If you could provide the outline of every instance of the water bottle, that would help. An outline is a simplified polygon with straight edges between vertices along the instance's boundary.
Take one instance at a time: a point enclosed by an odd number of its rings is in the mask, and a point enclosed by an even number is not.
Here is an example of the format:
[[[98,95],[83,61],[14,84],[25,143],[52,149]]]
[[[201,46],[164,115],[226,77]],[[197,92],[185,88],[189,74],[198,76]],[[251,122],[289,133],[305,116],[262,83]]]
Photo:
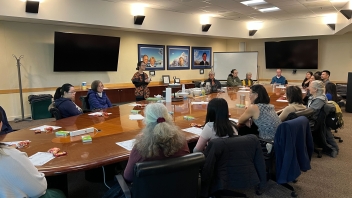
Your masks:
[[[182,84],[182,93],[185,93],[185,84]]]

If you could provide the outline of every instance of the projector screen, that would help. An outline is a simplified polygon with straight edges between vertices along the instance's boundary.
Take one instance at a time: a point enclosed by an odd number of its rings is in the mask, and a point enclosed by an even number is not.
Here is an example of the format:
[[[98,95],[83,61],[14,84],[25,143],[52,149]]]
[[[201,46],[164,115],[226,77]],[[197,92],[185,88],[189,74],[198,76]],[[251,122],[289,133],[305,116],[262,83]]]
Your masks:
[[[215,78],[218,80],[226,80],[232,69],[236,69],[239,73],[238,72],[238,76],[241,80],[245,79],[246,73],[251,71],[252,75],[252,80],[257,80],[257,64],[258,52],[215,52],[213,53],[214,61],[214,66]]]

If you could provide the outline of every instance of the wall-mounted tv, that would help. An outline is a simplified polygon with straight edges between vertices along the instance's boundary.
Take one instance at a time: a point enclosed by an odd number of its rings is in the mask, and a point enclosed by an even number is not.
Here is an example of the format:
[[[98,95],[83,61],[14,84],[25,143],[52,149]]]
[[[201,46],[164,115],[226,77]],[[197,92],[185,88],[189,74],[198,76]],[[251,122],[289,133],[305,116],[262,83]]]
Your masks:
[[[120,41],[120,37],[103,36],[71,33],[55,32],[54,45],[54,72],[77,71],[117,71],[118,63]]]
[[[290,41],[270,42],[265,42],[265,50],[266,68],[271,69],[269,68],[296,69],[318,69],[318,39],[313,39],[311,40],[294,40]]]

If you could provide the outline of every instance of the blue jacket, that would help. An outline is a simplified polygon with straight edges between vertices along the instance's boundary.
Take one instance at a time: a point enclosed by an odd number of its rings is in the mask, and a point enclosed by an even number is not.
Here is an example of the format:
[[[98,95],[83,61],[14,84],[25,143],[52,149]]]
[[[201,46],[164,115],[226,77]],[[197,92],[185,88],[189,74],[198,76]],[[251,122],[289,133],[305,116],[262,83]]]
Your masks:
[[[71,99],[67,98],[64,98],[62,97],[55,100],[54,99],[55,106],[60,112],[60,113],[63,119],[64,118],[74,116],[82,114],[82,113],[78,107]]]
[[[87,95],[89,104],[91,110],[98,109],[105,109],[109,107],[112,107],[112,105],[110,101],[105,92],[102,92],[102,97],[99,96],[98,93],[92,90],[89,90]]]
[[[296,180],[301,173],[301,171],[306,171],[311,169],[310,162],[314,147],[312,135],[310,129],[309,121],[305,116],[301,116],[297,118],[292,120],[286,121],[279,125],[275,136],[274,145],[275,152],[276,158],[276,173],[277,183],[281,184],[290,182]]]
[[[0,105],[0,112],[2,115],[2,120],[1,120],[3,124],[0,132],[0,135],[6,134],[12,132],[13,130],[8,121],[7,118],[6,114],[3,108]]]
[[[277,83],[278,84],[285,85],[286,80],[284,76],[280,76],[280,78],[277,78],[277,76],[274,76],[272,79],[271,84]]]

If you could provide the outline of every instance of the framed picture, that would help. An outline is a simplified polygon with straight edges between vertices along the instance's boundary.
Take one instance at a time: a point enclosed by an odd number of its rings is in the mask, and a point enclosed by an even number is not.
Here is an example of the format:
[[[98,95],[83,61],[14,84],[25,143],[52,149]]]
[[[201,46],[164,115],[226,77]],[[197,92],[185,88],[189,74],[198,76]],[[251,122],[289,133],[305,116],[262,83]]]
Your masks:
[[[192,69],[211,69],[212,59],[212,48],[210,47],[192,47]]]
[[[165,50],[165,46],[163,45],[154,45],[138,44],[138,61],[144,61],[146,65],[146,70],[165,70],[165,64],[164,66],[165,60],[164,62],[165,58],[164,54]]]
[[[204,69],[200,69],[199,72],[200,74],[204,74]]]
[[[149,75],[151,76],[155,76],[155,71],[149,71]]]
[[[170,84],[170,76],[168,75],[162,75],[162,80],[164,84]]]
[[[170,70],[183,70],[190,69],[190,47],[188,46],[167,46],[167,69]]]
[[[180,78],[175,78],[174,81],[174,83],[180,83]]]

